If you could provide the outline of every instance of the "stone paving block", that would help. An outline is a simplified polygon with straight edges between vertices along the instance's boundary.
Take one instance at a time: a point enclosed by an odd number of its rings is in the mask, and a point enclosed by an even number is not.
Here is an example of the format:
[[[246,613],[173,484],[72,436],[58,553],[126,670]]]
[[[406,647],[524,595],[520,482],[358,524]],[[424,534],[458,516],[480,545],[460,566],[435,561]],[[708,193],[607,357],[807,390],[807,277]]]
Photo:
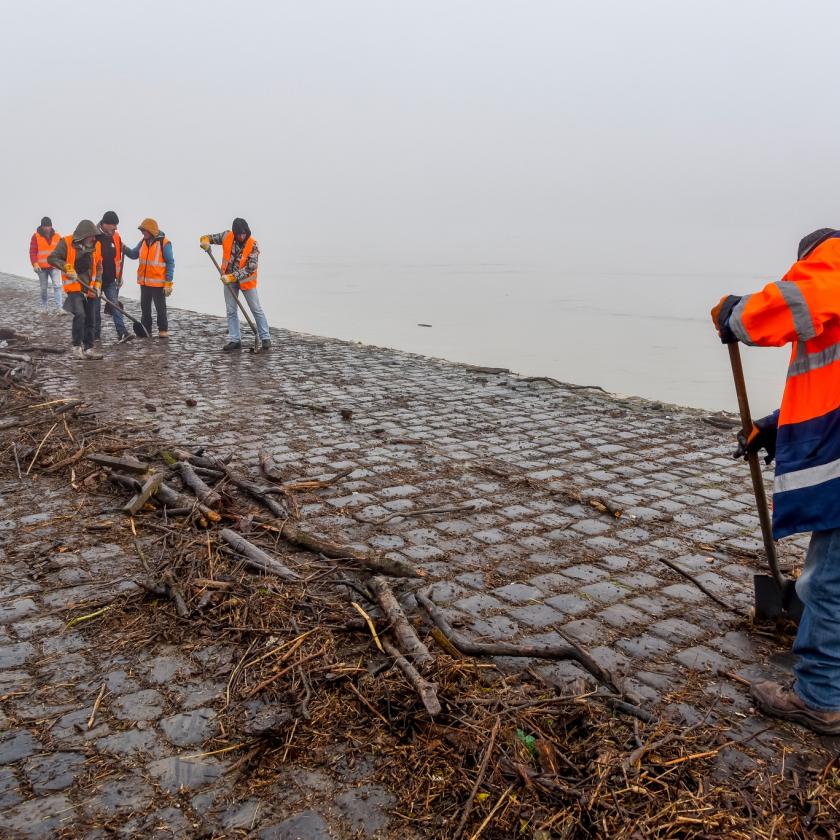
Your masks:
[[[613,634],[600,622],[594,619],[586,618],[582,618],[564,624],[561,629],[564,634],[585,645],[602,644],[608,641]]]
[[[70,752],[56,752],[34,757],[27,760],[24,765],[24,770],[35,794],[64,790],[74,783],[76,778],[83,769],[85,758],[83,754]]]
[[[520,628],[509,617],[502,615],[497,615],[484,618],[473,618],[469,623],[471,635],[477,637],[481,637],[485,640],[496,641],[511,641],[518,633]]]
[[[21,790],[13,769],[7,765],[0,768],[0,809],[5,809],[17,804],[22,800]]]
[[[217,728],[215,720],[216,714],[214,710],[209,708],[201,708],[164,718],[160,722],[160,726],[167,740],[175,746],[193,746],[202,744],[213,735]]]
[[[170,793],[176,793],[180,790],[192,790],[200,788],[221,776],[224,771],[224,765],[209,758],[182,758],[177,755],[152,762],[146,766],[149,774],[158,781],[162,789]]]
[[[591,609],[591,603],[571,593],[565,593],[546,599],[545,603],[565,616],[574,616]]]
[[[689,668],[701,671],[711,670],[716,673],[722,670],[731,670],[735,664],[731,660],[701,644],[676,653],[674,657],[677,661]]]
[[[342,820],[348,823],[351,831],[359,832],[366,837],[370,837],[373,833],[384,829],[389,821],[387,809],[394,806],[396,799],[382,787],[367,785],[362,787],[349,790],[339,795],[335,801],[335,807]]]
[[[707,597],[692,585],[688,584],[675,584],[665,587],[662,591],[662,595],[667,597],[675,601],[679,601],[691,603],[698,603],[704,601]]]
[[[505,604],[487,593],[478,593],[452,603],[454,607],[462,612],[472,615],[477,616],[489,610],[497,610],[503,608]]]
[[[132,728],[105,736],[96,741],[96,746],[98,750],[119,755],[130,755],[140,753],[151,754],[159,754],[159,738],[151,731]]]
[[[645,613],[628,605],[623,603],[611,605],[597,614],[598,619],[616,628],[624,628],[639,624],[646,624],[650,621],[650,617]]]
[[[583,519],[571,525],[571,529],[583,534],[591,536],[597,536],[611,530],[611,525],[600,520],[594,519]]]
[[[649,630],[664,639],[668,640],[683,639],[691,641],[698,639],[707,634],[703,628],[696,625],[678,618],[670,618],[652,623]]]
[[[602,604],[611,603],[621,599],[630,594],[627,589],[610,581],[597,581],[597,582],[581,587],[579,591],[582,596],[591,600],[596,601]]]
[[[9,604],[4,604],[0,605],[0,625],[18,621],[22,618],[35,612],[37,608],[35,602],[29,598],[20,598]]]
[[[0,645],[0,669],[5,670],[24,664],[34,653],[35,649],[31,643],[24,641],[14,644],[4,645]]]
[[[16,730],[0,734],[0,765],[5,765],[13,763],[32,754],[38,745],[29,731],[25,730]]]
[[[536,587],[521,583],[511,583],[507,585],[493,590],[494,595],[508,602],[516,604],[524,604],[533,601],[541,601],[543,597],[542,591]]]
[[[91,813],[109,817],[124,813],[143,810],[145,806],[154,796],[154,789],[137,773],[133,773],[124,778],[107,780],[99,786],[95,795],[85,802],[85,809]]]
[[[8,832],[7,838],[54,838],[60,836],[61,832],[71,827],[76,819],[72,803],[63,793],[30,800],[0,814],[0,828]]]
[[[514,608],[509,610],[509,614],[517,621],[521,624],[536,629],[542,629],[549,626],[553,626],[561,624],[565,619],[564,614],[554,609],[550,606],[546,604],[530,604],[525,606]]]
[[[638,658],[647,659],[663,656],[672,650],[672,645],[660,638],[646,633],[634,637],[619,639],[616,643],[618,647],[634,659]]]
[[[707,643],[710,648],[720,651],[724,654],[748,662],[755,662],[759,656],[755,642],[746,632],[735,630],[713,638]]]
[[[111,705],[111,710],[114,716],[121,720],[142,721],[154,720],[162,715],[164,699],[159,692],[148,688],[132,694],[124,695],[115,699]]]
[[[301,812],[278,823],[262,830],[259,835],[260,840],[332,840],[333,836],[329,829],[328,825],[322,815],[315,811],[308,810]]]

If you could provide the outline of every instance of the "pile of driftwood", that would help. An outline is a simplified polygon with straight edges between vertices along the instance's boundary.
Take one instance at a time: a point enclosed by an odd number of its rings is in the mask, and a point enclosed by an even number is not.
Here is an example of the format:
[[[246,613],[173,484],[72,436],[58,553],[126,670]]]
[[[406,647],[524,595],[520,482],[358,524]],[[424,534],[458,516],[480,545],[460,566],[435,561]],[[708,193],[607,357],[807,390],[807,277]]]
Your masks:
[[[85,495],[91,534],[108,527],[108,536],[136,552],[142,572],[135,577],[142,589],[70,621],[76,632],[107,635],[108,650],[142,650],[162,639],[192,648],[222,642],[236,649],[219,714],[224,735],[214,750],[236,757],[228,769],[242,793],[273,778],[286,761],[330,764],[330,745],[349,741],[362,756],[375,755],[377,772],[400,799],[392,818],[402,818],[421,836],[462,839],[513,837],[736,837],[835,836],[840,773],[832,756],[804,763],[789,755],[781,769],[750,755],[751,743],[734,741],[719,711],[693,728],[641,707],[581,647],[486,644],[456,629],[431,597],[421,571],[401,559],[336,539],[301,520],[300,509],[348,474],[305,478],[282,475],[266,453],[249,469],[224,456],[160,440],[143,427],[116,428],[79,397],[48,397],[32,384],[38,353],[14,347],[7,355],[29,355],[31,360],[0,358],[0,464],[8,475],[64,484]],[[544,685],[530,668],[506,675],[495,666],[495,656],[575,661],[594,681],[567,697]],[[698,704],[699,688],[688,683],[671,701]],[[742,754],[735,786],[724,761],[736,748]]]

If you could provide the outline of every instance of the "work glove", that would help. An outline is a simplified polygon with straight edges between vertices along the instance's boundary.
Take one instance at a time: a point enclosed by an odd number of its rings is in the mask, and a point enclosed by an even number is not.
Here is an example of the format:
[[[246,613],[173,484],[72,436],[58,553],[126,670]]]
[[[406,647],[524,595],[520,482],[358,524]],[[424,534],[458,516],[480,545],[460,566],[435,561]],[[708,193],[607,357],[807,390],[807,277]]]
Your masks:
[[[165,283],[164,286],[164,293],[165,297],[169,297],[171,295],[173,288],[172,283]]]
[[[78,280],[78,278],[73,265],[69,264],[65,264],[65,274],[67,278],[74,282]]]
[[[211,247],[210,237],[205,235],[200,238],[200,246],[204,251],[209,251]]]
[[[738,446],[733,455],[734,459],[742,458],[747,461],[749,454],[756,453],[763,448],[767,453],[764,460],[768,465],[775,459],[778,422],[778,411],[774,413],[758,420],[754,421],[748,435],[745,435],[743,430],[739,431],[737,435]]]
[[[88,297],[98,297],[101,292],[102,284],[101,280],[93,280],[90,284],[92,291],[88,293]]]
[[[33,270],[36,274],[41,270],[39,265],[33,262],[32,266]]]
[[[226,285],[236,284],[237,280],[233,274],[223,274],[221,277],[222,282]]]
[[[742,297],[735,295],[724,295],[711,311],[711,316],[722,343],[727,344],[733,343],[739,341],[729,326],[729,319],[734,308],[740,301]]]

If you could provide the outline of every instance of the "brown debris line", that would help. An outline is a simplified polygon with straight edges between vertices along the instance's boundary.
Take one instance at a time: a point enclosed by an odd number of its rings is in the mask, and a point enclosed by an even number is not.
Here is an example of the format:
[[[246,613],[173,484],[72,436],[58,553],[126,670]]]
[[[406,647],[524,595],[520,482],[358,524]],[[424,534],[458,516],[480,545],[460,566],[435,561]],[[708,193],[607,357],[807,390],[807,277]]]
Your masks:
[[[248,477],[241,488],[224,469],[212,482],[224,501],[219,516],[247,535],[247,544],[301,576],[298,581],[252,572],[224,540],[212,519],[200,528],[198,500],[177,488],[180,478],[160,456],[161,441],[139,441],[130,427],[116,438],[79,404],[58,415],[62,401],[50,401],[32,385],[22,361],[0,359],[0,467],[11,477],[18,463],[33,465],[28,481],[68,484],[84,494],[87,517],[109,514],[109,539],[138,554],[144,569],[144,591],[120,594],[73,627],[109,650],[143,652],[163,641],[191,650],[219,645],[235,652],[226,671],[227,691],[218,711],[224,737],[220,751],[244,745],[227,771],[242,799],[271,784],[284,764],[328,767],[330,744],[347,743],[358,754],[374,758],[377,775],[399,800],[390,813],[421,837],[496,840],[503,838],[768,838],[836,836],[840,774],[834,760],[813,751],[804,761],[788,751],[783,769],[764,762],[749,742],[733,743],[720,717],[693,729],[663,715],[647,724],[613,711],[594,692],[562,697],[524,672],[508,676],[459,652],[436,628],[411,626],[431,657],[420,670],[416,656],[401,648],[391,597],[379,599],[367,565],[344,546],[277,518],[271,527],[247,528],[265,491]],[[339,574],[353,574],[352,588],[371,596],[365,607],[386,653],[379,653],[338,579]],[[155,472],[167,478],[158,492],[130,519],[113,512]],[[149,466],[139,477],[110,473],[108,462],[80,463],[86,454],[126,455]],[[749,769],[726,769],[726,755],[736,750],[747,759]],[[685,697],[670,696],[670,702],[697,702],[687,685]],[[3,419],[25,416],[27,425],[4,424]],[[167,499],[190,515],[175,517]],[[212,472],[218,462],[191,464]],[[59,417],[63,428],[44,438]]]

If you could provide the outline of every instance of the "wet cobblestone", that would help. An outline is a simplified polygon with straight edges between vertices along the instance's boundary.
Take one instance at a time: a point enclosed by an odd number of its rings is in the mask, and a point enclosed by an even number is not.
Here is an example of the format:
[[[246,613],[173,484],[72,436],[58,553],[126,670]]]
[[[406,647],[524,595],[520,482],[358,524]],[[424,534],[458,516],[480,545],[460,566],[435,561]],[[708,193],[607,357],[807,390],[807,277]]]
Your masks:
[[[727,669],[751,677],[786,671],[768,661],[772,648],[665,565],[662,556],[689,570],[744,614],[752,604],[752,567],[742,556],[762,545],[744,466],[729,460],[730,434],[702,422],[699,412],[577,388],[474,372],[456,364],[395,351],[273,329],[270,354],[222,354],[223,319],[174,310],[171,339],[115,345],[111,321],[103,319],[105,361],[82,363],[52,356],[39,365],[38,382],[55,397],[84,396],[113,422],[142,421],[167,441],[229,452],[237,462],[252,469],[264,448],[288,477],[317,477],[352,468],[348,479],[324,490],[300,512],[308,526],[338,541],[372,546],[419,565],[427,573],[431,596],[463,631],[485,639],[523,642],[577,640],[647,702],[657,703],[695,674],[707,680],[708,691],[750,709],[744,688],[713,675]],[[337,779],[299,773],[301,795],[235,802],[226,799],[226,756],[191,759],[215,734],[213,715],[225,694],[225,651],[211,646],[189,653],[162,647],[140,660],[90,650],[83,635],[63,630],[62,610],[130,587],[139,562],[116,545],[89,547],[63,529],[61,552],[51,543],[67,506],[66,490],[2,476],[3,519],[0,523],[0,691],[5,732],[0,738],[0,829],[10,836],[53,837],[81,814],[104,813],[125,836],[202,836],[239,830],[264,838],[341,837],[355,831],[388,837],[390,793]],[[35,284],[0,274],[5,324],[58,345],[68,344],[69,318],[37,315]],[[531,666],[551,684],[569,687],[585,676],[574,664],[504,659],[504,668]],[[82,798],[73,785],[86,761],[106,757],[110,768]],[[441,515],[395,516],[380,526],[372,522],[390,514],[470,502],[475,508]],[[801,563],[805,537],[780,543],[782,562]],[[619,518],[576,500],[582,491],[622,508]],[[107,690],[94,727],[86,726],[102,682]],[[183,789],[198,799],[185,813],[175,795]]]

